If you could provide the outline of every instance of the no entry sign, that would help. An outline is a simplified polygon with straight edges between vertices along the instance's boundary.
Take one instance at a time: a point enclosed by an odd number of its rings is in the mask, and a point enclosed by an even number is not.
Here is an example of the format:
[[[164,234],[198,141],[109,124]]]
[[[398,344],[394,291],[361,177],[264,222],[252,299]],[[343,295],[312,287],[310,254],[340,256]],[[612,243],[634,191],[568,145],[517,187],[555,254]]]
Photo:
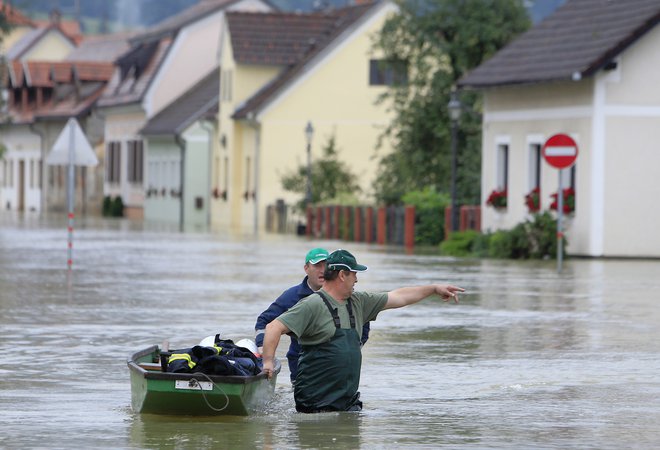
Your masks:
[[[556,134],[549,138],[543,146],[542,153],[547,163],[556,168],[561,169],[569,167],[574,164],[578,154],[578,147],[574,140],[569,136],[565,134]]]

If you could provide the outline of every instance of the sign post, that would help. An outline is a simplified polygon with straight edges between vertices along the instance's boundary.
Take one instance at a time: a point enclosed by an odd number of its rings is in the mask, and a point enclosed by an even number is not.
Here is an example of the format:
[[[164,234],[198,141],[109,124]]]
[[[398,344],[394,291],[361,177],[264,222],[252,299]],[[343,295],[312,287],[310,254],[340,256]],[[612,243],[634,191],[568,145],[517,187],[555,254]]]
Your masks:
[[[557,270],[559,274],[562,270],[563,256],[563,183],[562,170],[571,166],[575,163],[578,153],[578,148],[576,142],[569,136],[565,134],[557,134],[550,137],[545,143],[542,150],[543,156],[547,163],[558,169],[558,178],[557,211],[558,215],[557,224]]]
[[[46,159],[47,165],[63,165],[68,166],[67,201],[68,217],[68,245],[67,266],[70,271],[72,268],[73,260],[72,256],[73,240],[74,211],[75,199],[74,193],[75,185],[75,166],[97,166],[98,160],[90,144],[76,119],[70,118],[57,139]]]

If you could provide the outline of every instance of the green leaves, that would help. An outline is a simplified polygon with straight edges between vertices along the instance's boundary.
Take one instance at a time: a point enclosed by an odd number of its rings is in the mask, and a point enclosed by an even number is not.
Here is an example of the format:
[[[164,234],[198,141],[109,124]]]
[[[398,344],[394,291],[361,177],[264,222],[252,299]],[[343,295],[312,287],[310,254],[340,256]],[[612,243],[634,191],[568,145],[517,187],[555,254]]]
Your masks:
[[[355,176],[344,162],[338,160],[335,137],[331,136],[323,150],[323,157],[313,160],[311,168],[312,204],[325,203],[356,204],[360,189]],[[296,203],[295,208],[300,212],[304,211],[307,180],[307,168],[305,164],[280,177],[283,189],[290,192],[301,194],[300,200]]]
[[[400,13],[387,21],[374,44],[374,50],[386,59],[405,61],[409,66],[408,85],[389,89],[381,100],[395,111],[395,119],[385,131],[385,136],[391,140],[395,149],[394,153],[381,158],[375,189],[377,200],[389,204],[399,203],[406,192],[431,187],[440,192],[449,192],[451,175],[451,124],[447,108],[451,89],[463,75],[483,62],[530,25],[529,20],[520,0],[449,0],[405,1],[398,1]],[[464,107],[458,126],[458,196],[460,204],[476,204],[480,203],[481,97],[477,92],[461,92],[460,99]]]

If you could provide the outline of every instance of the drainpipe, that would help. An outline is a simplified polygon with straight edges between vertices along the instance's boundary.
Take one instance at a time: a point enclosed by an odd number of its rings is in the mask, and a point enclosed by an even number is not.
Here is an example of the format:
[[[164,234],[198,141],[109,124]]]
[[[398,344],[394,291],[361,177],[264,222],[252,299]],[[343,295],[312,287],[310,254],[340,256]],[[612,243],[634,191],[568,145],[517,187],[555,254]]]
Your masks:
[[[207,131],[209,139],[208,144],[208,185],[206,191],[205,197],[205,201],[207,206],[207,226],[210,227],[211,223],[211,198],[212,174],[213,152],[214,133],[213,124],[215,122],[209,121],[201,121],[200,124],[203,129]]]
[[[185,151],[186,145],[185,140],[177,133],[173,136],[176,142],[180,149],[180,156],[181,160],[180,169],[180,231],[184,231],[184,222],[185,216],[184,201],[185,167]]]
[[[260,153],[260,124],[253,113],[248,114],[248,121],[249,123],[255,131],[254,167],[254,199],[253,197],[254,204],[254,226],[253,231],[255,235],[258,235],[259,229],[259,201],[260,197],[259,192],[259,175]]]
[[[41,186],[40,191],[40,204],[41,214],[43,215],[47,212],[46,209],[47,173],[47,169],[45,161],[46,159],[46,152],[44,144],[45,140],[45,132],[41,130],[37,129],[34,123],[30,123],[29,127],[30,131],[38,136],[40,141],[41,165],[41,178],[40,182]]]

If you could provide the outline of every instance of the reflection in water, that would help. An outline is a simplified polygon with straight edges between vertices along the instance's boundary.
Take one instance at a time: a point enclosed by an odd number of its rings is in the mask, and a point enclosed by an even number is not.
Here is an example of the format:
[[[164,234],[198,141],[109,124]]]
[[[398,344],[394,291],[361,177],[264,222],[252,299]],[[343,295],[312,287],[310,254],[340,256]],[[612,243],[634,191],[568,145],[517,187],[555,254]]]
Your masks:
[[[660,310],[657,306],[660,261],[568,260],[561,275],[552,261],[528,262],[459,260],[431,255],[408,255],[398,249],[330,241],[311,242],[289,236],[245,237],[150,228],[128,221],[81,220],[75,235],[74,271],[66,278],[66,222],[0,215],[0,345],[7,360],[0,368],[0,447],[5,448],[215,448],[494,448],[655,448],[660,440],[660,356]],[[366,408],[362,413],[338,413],[307,416],[296,413],[286,367],[279,376],[274,400],[257,416],[200,418],[138,415],[130,410],[130,388],[126,357],[137,349],[169,340],[172,348],[185,347],[215,333],[234,340],[252,336],[256,316],[286,288],[300,280],[301,258],[310,246],[347,247],[371,269],[359,275],[358,290],[387,290],[406,285],[448,280],[469,289],[458,306],[430,300],[408,308],[382,312],[372,326],[371,338],[364,348],[360,392]]]

